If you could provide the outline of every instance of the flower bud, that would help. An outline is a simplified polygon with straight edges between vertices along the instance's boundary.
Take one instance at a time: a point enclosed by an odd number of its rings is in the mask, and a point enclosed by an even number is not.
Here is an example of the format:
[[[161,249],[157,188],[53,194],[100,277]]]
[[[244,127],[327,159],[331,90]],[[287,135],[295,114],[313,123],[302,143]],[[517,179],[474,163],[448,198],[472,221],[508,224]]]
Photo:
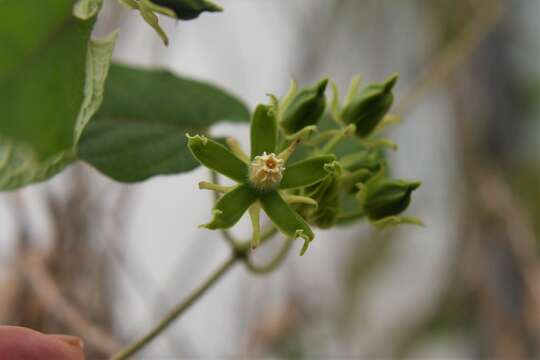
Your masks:
[[[409,206],[411,199],[411,193],[420,186],[421,182],[414,182],[399,180],[384,179],[372,184],[367,184],[367,192],[364,205],[364,209],[366,213],[371,220],[379,220],[389,216],[397,215],[404,211]]]
[[[219,12],[223,10],[219,5],[215,4],[210,1],[206,0],[151,0],[154,4],[168,8],[172,10],[175,14],[178,19],[185,20],[189,20],[197,18],[202,12]]]
[[[393,103],[394,98],[392,92],[392,90],[398,78],[397,74],[391,77],[381,84],[372,84],[365,89],[348,104],[343,111],[342,116],[343,121],[347,124],[355,123],[356,127],[356,132],[359,137],[366,137],[372,133],[390,109]]]
[[[320,228],[330,228],[335,224],[340,206],[340,199],[339,195],[340,183],[340,178],[342,171],[339,163],[333,161],[333,163],[326,165],[325,168],[330,174],[320,182],[306,189],[306,194],[318,203],[318,206],[314,209],[312,208],[305,214],[309,222],[314,224]]]
[[[281,124],[287,134],[292,134],[298,132],[307,126],[316,125],[324,113],[326,106],[326,102],[325,91],[328,81],[326,78],[314,87],[306,89],[297,94],[292,100],[289,106],[284,111]]]

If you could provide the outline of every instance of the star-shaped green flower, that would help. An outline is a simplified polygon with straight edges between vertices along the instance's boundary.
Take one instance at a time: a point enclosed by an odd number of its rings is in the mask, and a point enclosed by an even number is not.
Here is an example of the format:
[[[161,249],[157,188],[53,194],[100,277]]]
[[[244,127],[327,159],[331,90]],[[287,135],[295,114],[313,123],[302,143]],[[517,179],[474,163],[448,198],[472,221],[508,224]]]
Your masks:
[[[234,141],[228,140],[229,149],[219,143],[204,136],[188,136],[188,147],[196,159],[205,166],[237,182],[235,187],[226,187],[204,182],[200,183],[200,188],[226,193],[217,202],[213,209],[213,218],[211,222],[202,226],[209,229],[227,229],[236,224],[248,208],[254,228],[252,247],[257,247],[260,238],[259,221],[259,213],[262,208],[279,231],[291,238],[303,238],[305,242],[304,251],[315,236],[309,225],[289,204],[294,203],[317,204],[313,199],[295,195],[290,191],[315,184],[329,175],[328,168],[335,160],[335,155],[327,155],[310,157],[290,165],[286,164],[289,157],[301,141],[297,138],[292,140],[285,149],[276,155],[286,138],[279,131],[274,109],[270,106],[259,105],[252,118],[250,131],[251,139],[251,156],[246,155]]]

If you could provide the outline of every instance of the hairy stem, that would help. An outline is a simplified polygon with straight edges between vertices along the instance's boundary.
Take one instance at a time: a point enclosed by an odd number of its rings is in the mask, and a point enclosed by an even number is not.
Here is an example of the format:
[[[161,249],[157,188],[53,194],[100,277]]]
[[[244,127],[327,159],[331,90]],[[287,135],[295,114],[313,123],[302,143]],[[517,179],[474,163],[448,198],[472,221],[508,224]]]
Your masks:
[[[231,257],[226,260],[218,269],[186,298],[167,313],[158,324],[145,335],[113,356],[111,360],[122,360],[127,359],[139,351],[147,345],[173,323],[178,318],[213,285],[224,275],[230,270],[240,257],[236,252]]]

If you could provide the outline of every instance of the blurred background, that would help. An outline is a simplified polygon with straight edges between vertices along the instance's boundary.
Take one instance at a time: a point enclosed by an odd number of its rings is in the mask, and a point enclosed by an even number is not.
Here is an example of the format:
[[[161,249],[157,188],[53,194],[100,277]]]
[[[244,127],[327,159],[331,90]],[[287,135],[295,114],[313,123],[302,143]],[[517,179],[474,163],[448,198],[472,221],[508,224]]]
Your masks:
[[[267,277],[256,277],[238,265],[156,341],[138,355],[138,359],[216,359],[225,358],[334,359],[526,359],[540,358],[540,262],[537,238],[540,227],[540,46],[540,1],[525,0],[220,0],[226,11],[179,24],[164,17],[161,21],[172,42],[167,49],[136,13],[107,0],[94,35],[102,36],[117,28],[121,29],[114,56],[117,61],[140,65],[165,67],[183,75],[214,82],[242,97],[251,107],[266,100],[266,93],[284,94],[293,75],[305,87],[328,75],[344,90],[354,74],[361,73],[365,83],[383,81],[391,72],[400,72],[394,111],[404,120],[389,133],[399,145],[399,151],[391,154],[394,177],[420,179],[423,183],[406,215],[422,217],[426,228],[404,226],[379,233],[365,222],[329,231],[320,231],[305,257],[298,257],[299,243],[281,268]],[[209,176],[203,168],[181,176],[158,177],[137,185],[116,184],[85,165],[73,167],[46,183],[0,195],[0,323],[28,326],[48,333],[74,333],[84,338],[88,359],[102,359],[147,331],[170,308],[191,291],[227,257],[229,249],[218,233],[196,228],[209,219],[213,195],[197,190],[197,182]],[[213,133],[233,135],[247,144],[248,126],[219,125]],[[277,240],[255,254],[261,262],[272,257],[281,242]],[[239,236],[248,236],[249,224],[245,219],[233,231]]]

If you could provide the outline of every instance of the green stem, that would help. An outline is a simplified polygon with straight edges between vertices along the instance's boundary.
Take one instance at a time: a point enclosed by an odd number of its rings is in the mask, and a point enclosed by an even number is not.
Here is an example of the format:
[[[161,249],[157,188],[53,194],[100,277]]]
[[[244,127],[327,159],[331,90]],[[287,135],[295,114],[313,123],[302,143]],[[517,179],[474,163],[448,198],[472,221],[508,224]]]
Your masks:
[[[258,275],[262,275],[267,274],[275,270],[286,258],[292,246],[293,242],[293,238],[287,238],[283,244],[279,251],[276,255],[270,262],[265,265],[260,266],[253,263],[248,257],[244,258],[244,262],[248,270],[253,273]]]
[[[231,257],[224,262],[218,269],[186,298],[166,314],[158,324],[145,335],[112,357],[111,360],[125,360],[139,351],[148,344],[168,327],[180,316],[213,285],[225,274],[229,271],[239,258],[238,253],[234,253]]]

